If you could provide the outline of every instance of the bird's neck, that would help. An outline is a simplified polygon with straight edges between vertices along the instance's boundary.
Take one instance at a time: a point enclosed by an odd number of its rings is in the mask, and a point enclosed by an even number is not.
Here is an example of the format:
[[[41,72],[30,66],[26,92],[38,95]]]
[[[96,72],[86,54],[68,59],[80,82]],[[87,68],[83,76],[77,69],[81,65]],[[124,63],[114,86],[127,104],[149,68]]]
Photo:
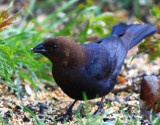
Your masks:
[[[53,66],[57,66],[70,67],[78,67],[76,68],[83,66],[85,61],[85,56],[84,51],[82,47],[80,45],[76,44],[76,46],[74,45],[73,47],[65,48],[64,51],[65,54],[62,55],[55,58],[54,57],[52,61],[51,59]]]

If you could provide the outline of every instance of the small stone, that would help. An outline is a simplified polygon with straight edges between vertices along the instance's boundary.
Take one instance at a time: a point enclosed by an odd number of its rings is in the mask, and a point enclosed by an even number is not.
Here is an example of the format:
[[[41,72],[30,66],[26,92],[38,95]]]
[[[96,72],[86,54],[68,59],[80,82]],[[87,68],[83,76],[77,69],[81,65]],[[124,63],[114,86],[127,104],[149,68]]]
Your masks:
[[[103,118],[103,121],[106,122],[115,121],[115,119],[113,118]]]
[[[28,95],[31,95],[32,94],[32,90],[28,84],[26,84],[25,87],[25,89]]]
[[[28,118],[24,115],[23,122],[30,122],[30,119]]]
[[[42,115],[37,116],[41,119],[45,117]]]

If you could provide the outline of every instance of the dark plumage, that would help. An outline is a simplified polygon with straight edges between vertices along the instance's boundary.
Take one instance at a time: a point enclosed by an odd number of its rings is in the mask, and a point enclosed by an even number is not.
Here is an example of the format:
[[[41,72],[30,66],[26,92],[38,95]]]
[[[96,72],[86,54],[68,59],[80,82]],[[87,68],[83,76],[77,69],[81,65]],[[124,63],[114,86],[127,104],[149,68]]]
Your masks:
[[[56,82],[67,95],[76,100],[83,100],[83,92],[87,93],[86,94],[88,99],[93,99],[97,97],[102,97],[109,93],[113,88],[115,86],[115,82],[118,74],[119,74],[128,50],[141,41],[141,40],[157,31],[157,27],[146,24],[141,25],[137,24],[126,25],[126,24],[121,23],[114,26],[111,36],[93,41],[87,44],[77,44],[72,40],[68,38],[61,36],[49,38],[39,45],[32,50],[31,52],[40,53],[47,57],[51,61],[53,65],[52,70],[53,76]]]

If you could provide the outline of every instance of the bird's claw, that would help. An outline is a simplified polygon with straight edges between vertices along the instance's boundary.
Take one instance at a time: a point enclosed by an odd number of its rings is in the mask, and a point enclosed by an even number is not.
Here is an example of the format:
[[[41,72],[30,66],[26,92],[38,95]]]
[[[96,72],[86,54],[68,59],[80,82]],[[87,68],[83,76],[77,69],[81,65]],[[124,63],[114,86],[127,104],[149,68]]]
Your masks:
[[[60,122],[64,121],[68,121],[66,122],[71,121],[73,120],[72,115],[72,113],[70,112],[66,112],[65,114],[59,115],[54,119],[57,121],[62,121]]]
[[[102,97],[101,101],[98,108],[93,115],[93,118],[101,113],[102,115],[104,113],[103,106],[104,106],[103,103],[104,97]]]
[[[104,114],[105,110],[104,112],[103,108],[99,109],[98,109],[94,112],[93,117],[94,119],[97,115],[101,114]]]

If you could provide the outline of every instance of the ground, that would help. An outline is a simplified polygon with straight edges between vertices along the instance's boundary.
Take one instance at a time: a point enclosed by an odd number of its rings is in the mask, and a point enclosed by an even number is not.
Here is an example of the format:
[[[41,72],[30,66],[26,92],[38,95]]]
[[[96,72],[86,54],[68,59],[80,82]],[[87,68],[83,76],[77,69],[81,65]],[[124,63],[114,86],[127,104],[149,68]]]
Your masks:
[[[68,107],[74,100],[70,98],[65,94],[63,92],[57,85],[50,85],[43,83],[38,85],[39,89],[37,96],[37,100],[35,95],[34,90],[30,84],[26,81],[21,80],[21,98],[22,99],[18,100],[15,92],[10,89],[9,87],[4,84],[0,84],[0,115],[4,119],[5,119],[7,123],[11,124],[25,124],[23,125],[32,124],[36,124],[36,118],[30,113],[24,111],[23,106],[28,107],[37,117],[41,121],[45,123],[55,123],[55,118],[57,115],[65,113]],[[105,96],[104,105],[104,109],[105,113],[97,117],[93,123],[103,122],[106,123],[111,122],[114,124],[115,122],[120,123],[128,123],[133,121],[137,123],[149,123],[149,121],[145,119],[140,115],[139,100],[139,93],[138,91],[141,79],[145,75],[153,75],[151,74],[157,75],[159,74],[159,70],[160,58],[150,63],[148,61],[147,54],[142,54],[138,56],[130,63],[132,57],[128,57],[125,61],[126,68],[123,67],[122,71],[119,78],[119,82],[116,86],[114,91]],[[94,119],[90,116],[87,120],[86,115],[84,101],[78,101],[74,107],[72,112],[76,113],[80,109],[80,113],[81,118],[77,115],[73,115],[73,120],[66,123],[67,124],[77,124],[86,123],[90,120],[91,121]],[[88,108],[89,114],[92,114],[97,108],[100,101],[100,97],[96,99],[90,100],[88,102]],[[128,87],[126,86],[134,86],[133,90],[129,89],[129,90],[124,89],[124,90],[118,93],[117,94],[117,89]],[[62,124],[62,122],[58,122],[57,124]]]

